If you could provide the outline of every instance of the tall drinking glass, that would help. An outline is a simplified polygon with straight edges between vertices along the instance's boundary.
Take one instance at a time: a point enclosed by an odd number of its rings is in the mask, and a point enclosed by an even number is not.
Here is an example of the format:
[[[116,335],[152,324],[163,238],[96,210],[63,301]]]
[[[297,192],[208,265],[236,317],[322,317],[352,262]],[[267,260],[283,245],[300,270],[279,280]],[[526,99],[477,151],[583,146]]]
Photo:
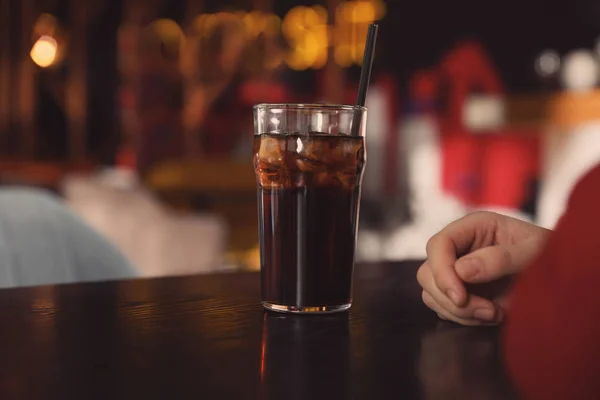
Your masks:
[[[253,159],[257,182],[262,294],[262,303],[265,308],[275,311],[303,313],[326,313],[348,310],[352,301],[352,278],[359,214],[362,175],[366,159],[364,139],[367,109],[359,106],[303,104],[262,104],[254,107],[254,136]]]

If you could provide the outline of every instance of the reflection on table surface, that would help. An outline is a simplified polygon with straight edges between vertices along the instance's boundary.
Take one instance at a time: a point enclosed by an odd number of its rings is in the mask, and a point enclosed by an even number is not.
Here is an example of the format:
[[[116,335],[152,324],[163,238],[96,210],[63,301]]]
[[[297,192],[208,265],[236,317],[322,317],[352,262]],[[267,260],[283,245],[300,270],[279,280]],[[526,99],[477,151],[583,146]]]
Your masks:
[[[482,328],[478,329],[461,327],[448,322],[440,322],[437,327],[423,336],[421,342],[421,349],[418,364],[418,373],[424,389],[424,398],[430,400],[445,399],[482,399],[491,400],[515,398],[510,385],[503,377],[498,330],[493,328]]]
[[[345,313],[317,316],[302,316],[265,313],[263,321],[260,368],[261,387],[260,396],[261,400],[282,399],[305,399],[322,398],[341,399],[350,398],[350,364],[351,354],[349,320],[349,314]]]

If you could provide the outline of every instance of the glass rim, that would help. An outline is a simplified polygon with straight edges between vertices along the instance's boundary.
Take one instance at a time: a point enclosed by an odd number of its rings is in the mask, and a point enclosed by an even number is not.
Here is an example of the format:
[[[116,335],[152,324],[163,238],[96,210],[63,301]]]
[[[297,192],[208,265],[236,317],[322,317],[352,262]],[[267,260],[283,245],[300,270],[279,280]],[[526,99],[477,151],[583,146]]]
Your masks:
[[[332,111],[336,110],[347,111],[367,111],[367,107],[363,106],[356,105],[352,105],[320,103],[261,103],[253,106],[253,110],[264,109],[277,109],[300,110],[319,110]]]

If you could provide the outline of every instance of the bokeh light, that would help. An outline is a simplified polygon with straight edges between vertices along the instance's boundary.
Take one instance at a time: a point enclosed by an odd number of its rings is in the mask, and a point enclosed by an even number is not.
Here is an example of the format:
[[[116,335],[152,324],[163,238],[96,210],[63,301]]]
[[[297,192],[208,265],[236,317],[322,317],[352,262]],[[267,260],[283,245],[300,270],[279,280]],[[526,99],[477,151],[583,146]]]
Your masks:
[[[353,65],[351,64],[361,65],[364,48],[364,39],[366,36],[369,24],[381,19],[385,14],[386,10],[383,2],[379,0],[352,1],[342,2],[336,9],[335,18],[334,43],[334,59],[339,66],[346,67]]]
[[[563,66],[561,72],[561,82],[566,89],[576,91],[584,91],[593,89],[598,82],[599,74],[599,68],[598,61],[591,51],[581,49],[568,53],[563,60]]]
[[[44,35],[39,38],[34,44],[30,52],[31,59],[39,66],[43,68],[49,67],[53,64],[56,59],[57,51],[58,46],[56,40],[50,36]]]
[[[40,37],[45,35],[50,36],[54,36],[58,27],[57,19],[51,14],[44,13],[40,15],[37,19],[34,24],[33,32],[36,37]]]
[[[185,36],[181,27],[174,21],[170,19],[158,19],[151,24],[150,27],[154,32],[164,47],[164,50],[168,56],[176,58],[179,54],[185,42]]]
[[[549,77],[553,76],[557,74],[560,68],[561,64],[560,56],[556,51],[552,50],[544,50],[538,57],[535,62],[535,69],[537,74],[543,77]]]
[[[320,6],[311,7],[299,6],[291,9],[286,15],[282,23],[282,29],[291,49],[286,59],[287,66],[295,70],[305,70],[310,68],[317,69],[321,68],[326,64],[327,60],[329,45],[329,27],[327,24],[327,12]]]
[[[217,27],[229,24],[242,25],[249,47],[261,36],[276,40],[282,34],[288,48],[284,61],[287,66],[294,70],[320,69],[326,65],[331,46],[334,60],[341,67],[348,67],[353,64],[361,65],[365,38],[369,24],[381,19],[385,15],[386,7],[382,0],[343,1],[336,9],[334,24],[330,25],[328,9],[320,5],[308,6],[296,6],[289,10],[283,19],[272,13],[258,11],[244,12],[219,12],[212,14],[201,14],[194,19],[193,28],[196,36],[209,38]],[[272,55],[268,64],[277,67],[282,62],[280,55]]]

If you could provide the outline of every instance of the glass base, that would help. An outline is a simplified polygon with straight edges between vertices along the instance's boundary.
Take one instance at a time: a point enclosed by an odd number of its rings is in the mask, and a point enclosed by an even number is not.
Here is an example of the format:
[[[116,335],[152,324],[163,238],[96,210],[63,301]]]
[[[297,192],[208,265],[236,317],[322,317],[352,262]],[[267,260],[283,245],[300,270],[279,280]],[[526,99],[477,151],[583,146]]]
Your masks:
[[[351,307],[351,303],[344,304],[340,305],[328,306],[315,306],[307,307],[295,306],[281,305],[263,301],[262,304],[267,310],[284,313],[309,314],[328,314],[346,311]]]

